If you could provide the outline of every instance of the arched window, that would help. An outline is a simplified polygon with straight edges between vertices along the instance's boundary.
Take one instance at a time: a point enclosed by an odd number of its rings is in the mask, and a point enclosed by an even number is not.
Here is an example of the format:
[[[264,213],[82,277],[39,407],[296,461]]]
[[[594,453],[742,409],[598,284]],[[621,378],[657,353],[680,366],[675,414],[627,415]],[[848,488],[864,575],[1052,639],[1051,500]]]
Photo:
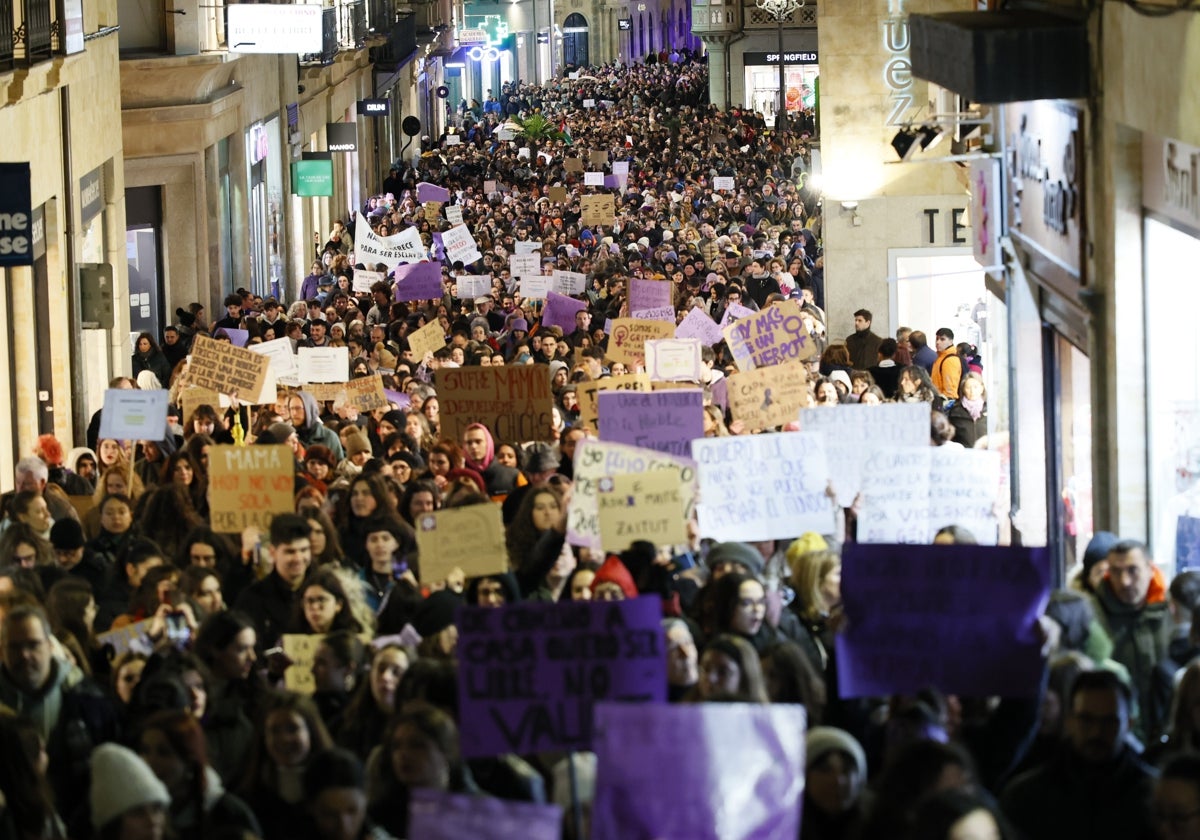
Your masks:
[[[585,17],[578,13],[572,13],[565,19],[563,27],[563,60],[565,65],[577,67],[587,67],[589,63],[588,23]]]

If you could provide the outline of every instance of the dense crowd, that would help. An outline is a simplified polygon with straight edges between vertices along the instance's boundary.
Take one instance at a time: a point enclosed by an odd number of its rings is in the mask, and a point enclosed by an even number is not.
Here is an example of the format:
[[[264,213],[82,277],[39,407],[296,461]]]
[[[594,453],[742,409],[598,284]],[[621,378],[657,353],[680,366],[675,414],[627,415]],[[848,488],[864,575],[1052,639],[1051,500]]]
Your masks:
[[[99,412],[83,446],[67,450],[50,434],[16,467],[16,491],[5,496],[0,551],[3,663],[0,673],[0,838],[407,838],[409,794],[418,787],[565,806],[564,836],[575,836],[572,799],[588,804],[597,783],[593,762],[545,753],[464,760],[459,746],[455,611],[461,606],[649,597],[661,600],[670,702],[802,703],[809,715],[802,839],[1200,838],[1200,649],[1189,628],[1200,599],[1200,573],[1183,571],[1168,586],[1141,544],[1102,533],[1092,540],[1073,588],[1055,592],[1036,627],[1044,642],[1045,671],[1035,697],[961,698],[937,690],[866,700],[839,696],[836,635],[843,626],[840,547],[855,536],[856,499],[832,534],[797,533],[794,540],[714,543],[696,532],[679,546],[638,542],[616,554],[572,546],[566,536],[575,447],[596,432],[582,421],[577,385],[636,370],[609,357],[606,321],[628,316],[631,279],[669,281],[677,323],[698,307],[717,323],[791,299],[800,303],[804,332],[819,351],[805,362],[812,405],[928,403],[931,446],[987,447],[987,402],[979,355],[947,326],[876,336],[870,311],[854,312],[855,332],[841,341],[827,334],[817,195],[809,186],[806,136],[777,137],[757,114],[707,105],[707,66],[684,55],[677,62],[601,67],[543,86],[510,83],[448,135],[424,139],[419,162],[394,166],[378,194],[333,227],[291,303],[235,291],[215,320],[193,303],[159,336],[139,335],[129,376],[111,388],[170,389],[169,427],[160,440],[129,443],[101,437]],[[227,341],[245,331],[249,345],[289,337],[294,347],[348,347],[347,379],[381,374],[393,403],[372,413],[282,385],[273,404],[248,405],[235,394],[184,415],[189,350],[199,334]],[[465,366],[546,365],[556,405],[546,440],[499,440],[481,423],[452,438],[441,431],[439,372]],[[215,533],[210,516],[207,456],[214,445],[288,444],[295,456],[295,513],[277,513],[267,532]],[[414,525],[428,511],[497,503],[503,512],[508,573],[430,581],[421,577]],[[355,260],[362,215],[380,238],[415,227],[442,274],[442,298],[399,302],[393,268]],[[530,249],[544,267],[588,277],[573,330],[543,324],[544,300],[524,298],[507,258]],[[706,437],[747,433],[719,399],[719,382],[738,369],[724,341],[702,348]],[[459,209],[483,256],[466,266],[443,258],[449,207]],[[304,691],[289,681],[285,636],[316,637]],[[583,225],[581,197],[607,191],[617,198],[612,223]],[[445,345],[415,359],[407,337],[436,322]],[[616,188],[583,186],[599,151],[606,175],[629,163]],[[421,205],[418,182],[450,190],[449,204]],[[457,289],[481,276],[491,291],[463,299]],[[936,541],[972,543],[972,533],[952,526]],[[355,290],[355,268],[385,275]]]

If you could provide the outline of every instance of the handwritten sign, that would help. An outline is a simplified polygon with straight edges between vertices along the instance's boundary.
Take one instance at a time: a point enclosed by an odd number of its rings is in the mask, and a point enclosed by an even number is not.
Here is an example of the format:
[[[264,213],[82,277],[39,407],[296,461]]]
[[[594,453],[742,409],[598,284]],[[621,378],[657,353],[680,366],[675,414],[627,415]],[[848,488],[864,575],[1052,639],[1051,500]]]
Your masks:
[[[530,254],[536,254],[540,252],[542,244],[539,240],[518,240],[513,243],[515,253],[519,255]]]
[[[930,539],[929,483],[932,446],[919,446],[874,447],[862,467],[861,492],[863,496],[858,525],[858,541],[866,543],[905,543],[926,544]]]
[[[552,276],[554,291],[560,294],[569,296],[582,295],[587,289],[587,275],[584,273],[559,270],[555,270]]]
[[[706,438],[693,441],[692,448],[698,468],[700,497],[704,501],[697,506],[701,536],[720,541],[750,541],[793,538],[807,531],[830,535],[834,527],[834,509],[826,491],[828,472],[821,437],[810,433],[778,433],[749,436]]]
[[[626,444],[678,456],[690,457],[692,439],[703,437],[703,394],[700,388],[646,393],[624,390],[612,390],[600,393],[598,397],[599,432],[602,440]]]
[[[284,654],[290,662],[284,673],[285,685],[288,691],[309,695],[315,692],[315,680],[312,670],[316,652],[325,634],[283,634],[280,639]]]
[[[582,222],[585,226],[612,225],[616,210],[615,197],[611,194],[598,194],[596,195],[586,195],[581,198],[581,210]]]
[[[703,374],[700,343],[698,339],[688,339],[666,338],[668,339],[646,340],[645,345],[645,366],[652,380],[671,382],[700,382]]]
[[[713,188],[719,191],[731,191],[735,189],[735,178],[732,176],[716,176],[713,180]]]
[[[377,373],[368,376],[355,378],[346,382],[344,388],[346,402],[360,412],[368,412],[380,409],[386,409],[390,407],[390,403],[384,391],[382,377]]]
[[[781,426],[796,420],[802,408],[809,404],[807,371],[798,361],[770,367],[735,373],[729,379],[727,394],[733,418],[742,421],[750,432]]]
[[[214,390],[192,386],[186,386],[180,393],[182,417],[185,424],[190,421],[196,409],[201,405],[208,405],[220,414],[220,408],[229,404],[228,399]],[[100,437],[104,439],[105,435],[101,433]]]
[[[416,227],[409,227],[397,234],[383,238],[375,233],[360,211],[357,216],[355,251],[357,261],[369,265],[384,264],[390,270],[402,263],[418,262],[427,258],[427,250]]]
[[[603,377],[599,379],[577,383],[576,391],[580,412],[579,423],[594,430],[597,428],[598,414],[598,395],[603,391],[624,391],[647,392],[651,390],[649,376],[643,372],[612,377]]]
[[[823,433],[832,482],[842,507],[851,507],[862,486],[862,470],[869,453],[877,447],[910,446],[927,446],[930,438],[930,406],[926,403],[896,403],[876,405],[844,405],[809,408],[799,412],[800,426],[803,431]]]
[[[99,433],[99,438],[134,441],[141,440],[156,441],[163,440],[167,432],[167,417],[169,394],[168,390],[107,389],[105,393]]]
[[[612,164],[612,172],[616,175],[629,175],[630,164],[629,161],[614,161]]]
[[[111,646],[115,655],[119,655],[127,652],[140,653],[148,657],[154,652],[155,644],[148,634],[153,619],[147,619],[142,621],[129,624],[117,629],[108,631],[97,635],[96,640],[101,649]]]
[[[631,318],[618,318],[613,320],[607,351],[608,358],[615,362],[620,362],[631,368],[644,363],[645,355],[645,345],[648,340],[657,340],[671,338],[674,332],[672,326],[662,321],[646,320]]]
[[[508,572],[508,559],[505,542],[505,533],[499,505],[488,502],[421,514],[416,518],[416,530],[421,582],[427,584],[443,581],[456,569],[461,569],[467,578]]]
[[[647,540],[659,546],[687,543],[687,521],[684,515],[686,504],[680,485],[673,475],[663,470],[634,475],[619,475],[600,479],[598,483],[599,522],[602,546],[605,552],[620,552],[625,550],[636,540]]]
[[[690,519],[695,505],[696,487],[696,470],[694,461],[627,445],[590,440],[583,440],[577,443],[573,463],[574,478],[572,495],[568,507],[568,522],[567,537],[570,544],[601,550],[601,538],[598,514],[598,483],[603,477],[621,474],[639,474],[654,470],[668,470],[683,488],[685,503],[685,517]]]
[[[998,540],[998,521],[995,511],[1000,489],[1000,452],[993,450],[982,450],[942,447],[932,447],[931,452],[930,495],[930,542],[940,528],[950,525],[959,525],[970,531],[980,545],[995,545]]]
[[[269,360],[255,352],[211,339],[198,334],[193,340],[191,359],[188,370],[188,380],[190,384],[227,394],[238,393],[248,397],[262,393],[268,376]]]
[[[633,836],[649,838],[687,838],[691,840],[752,840],[799,837],[804,784],[806,710],[798,704],[704,703],[635,707],[600,702],[595,708],[596,792],[592,809],[591,840],[626,840]]]
[[[548,291],[546,297],[546,304],[542,314],[542,323],[547,326],[559,326],[566,335],[575,330],[575,313],[587,309],[588,305],[586,301],[577,300],[553,291]]]
[[[442,419],[442,436],[459,441],[467,426],[476,422],[482,423],[492,431],[494,439],[505,441],[524,441],[549,440],[551,431],[553,400],[548,366],[544,365],[448,368],[437,372],[437,383]]]
[[[446,348],[446,343],[444,330],[438,322],[432,321],[414,332],[408,335],[409,346],[414,359],[420,362],[428,354]]]
[[[537,254],[528,254],[520,255],[514,254],[509,256],[508,261],[510,272],[513,277],[522,279],[539,276],[541,272],[541,261]]]
[[[208,496],[213,530],[222,533],[241,533],[246,527],[255,526],[266,532],[274,515],[294,511],[294,465],[295,457],[289,445],[280,444],[247,446],[218,445],[209,449],[209,485]]]
[[[540,804],[467,794],[456,794],[430,788],[416,788],[409,793],[408,836],[425,840],[459,840],[470,837],[486,837],[490,840],[560,840],[562,833],[563,808],[553,804]]]
[[[340,383],[345,381],[349,370],[348,347],[320,347],[316,348],[300,347],[298,351],[298,374],[301,383]]]
[[[363,270],[364,269],[353,269],[352,290],[356,293],[370,293],[373,285],[377,282],[382,282],[386,276],[384,272]]]
[[[496,194],[498,191],[498,184],[496,180],[485,180],[483,187],[484,193],[489,196]]]
[[[396,270],[396,282],[393,295],[396,301],[407,301],[428,300],[441,298],[443,294],[442,274],[440,263],[423,261],[399,266]]]
[[[697,307],[692,307],[675,329],[675,338],[694,338],[700,340],[705,346],[715,346],[725,339],[721,329],[707,312]]]
[[[458,295],[460,299],[473,301],[475,298],[489,296],[492,288],[492,281],[490,277],[478,275],[462,275],[455,278],[458,291]]]
[[[670,282],[632,278],[629,283],[629,293],[628,304],[630,315],[651,310],[658,311],[669,307],[672,312],[671,321],[674,322],[674,311],[672,302],[673,286]]]
[[[744,370],[781,364],[786,361],[807,359],[816,353],[816,346],[804,328],[799,302],[793,299],[775,303],[751,317],[744,318],[725,327],[723,333],[731,353],[739,368]]]
[[[520,277],[519,288],[522,297],[531,300],[545,300],[550,292],[552,279],[549,275],[532,274]],[[537,255],[531,255],[536,261]]]
[[[435,226],[440,220],[442,203],[435,201],[427,201],[423,203],[423,213],[426,221]]]
[[[496,609],[465,607],[458,614],[459,702],[462,752],[467,757],[589,748],[593,737],[592,707],[596,701],[637,702],[664,702],[666,687],[666,658],[661,625],[661,604],[655,596],[616,602],[515,603]]]
[[[585,186],[604,186],[604,172],[589,171],[584,173],[584,182]]]
[[[442,239],[448,259],[452,262],[461,261],[465,266],[483,258],[478,249],[476,241],[466,225],[457,225],[442,233]]]
[[[464,224],[464,215],[463,208],[458,205],[452,205],[445,208],[446,217],[452,226]]]
[[[739,319],[755,316],[758,313],[754,310],[735,302],[729,305],[726,309],[719,325],[722,331],[731,323]]]
[[[552,186],[547,189],[548,196],[552,203],[559,204],[564,204],[567,200],[567,191],[565,187],[557,186]]]
[[[915,692],[932,685],[945,692],[970,696],[1037,696],[1042,668],[1036,622],[1049,597],[1050,559],[1046,548],[961,546],[925,546],[919,552],[903,545],[870,545],[850,542],[843,549],[842,590],[847,629],[837,636],[839,691],[841,697],[875,696]]]
[[[269,358],[269,369],[275,377],[278,383],[288,385],[298,385],[298,367],[295,353],[290,339],[285,336],[277,339],[252,346],[247,349]]]

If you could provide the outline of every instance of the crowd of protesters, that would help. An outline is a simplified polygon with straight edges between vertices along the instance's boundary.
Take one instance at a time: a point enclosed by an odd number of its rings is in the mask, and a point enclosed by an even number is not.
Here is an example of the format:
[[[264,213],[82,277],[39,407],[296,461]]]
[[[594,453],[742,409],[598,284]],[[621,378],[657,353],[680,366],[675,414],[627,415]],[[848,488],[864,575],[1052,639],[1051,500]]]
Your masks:
[[[1181,571],[1168,586],[1142,544],[1103,533],[1092,539],[1073,588],[1055,592],[1038,624],[1046,667],[1036,698],[958,698],[932,687],[917,695],[851,701],[838,695],[836,637],[843,623],[840,546],[854,535],[853,515],[836,534],[797,533],[794,540],[633,546],[617,554],[593,553],[565,539],[575,446],[595,432],[580,423],[577,384],[633,371],[608,357],[605,321],[627,315],[631,278],[670,281],[678,320],[697,306],[719,322],[734,304],[754,310],[795,298],[818,354],[807,362],[813,405],[929,403],[932,445],[987,446],[986,392],[978,353],[943,326],[876,336],[869,310],[854,312],[855,332],[841,341],[827,332],[817,194],[808,188],[806,136],[797,131],[780,141],[757,114],[707,105],[707,67],[685,54],[676,61],[596,68],[542,87],[508,84],[450,137],[426,138],[418,165],[399,164],[360,211],[379,237],[416,225],[432,259],[440,259],[446,209],[428,215],[416,196],[419,181],[449,189],[483,256],[472,265],[444,264],[442,298],[398,303],[391,277],[355,291],[355,241],[365,237],[354,215],[334,226],[290,303],[236,291],[212,320],[201,303],[182,308],[161,337],[138,336],[131,371],[111,387],[171,389],[170,424],[162,439],[130,444],[100,437],[98,415],[83,446],[68,450],[49,434],[17,466],[0,533],[0,708],[0,838],[407,838],[409,791],[425,787],[521,801],[571,803],[560,754],[463,760],[458,741],[454,614],[461,604],[498,608],[520,601],[661,599],[671,702],[801,703],[809,715],[802,839],[1200,838],[1200,644],[1191,633],[1192,612],[1200,605],[1200,573]],[[226,340],[244,329],[251,344],[289,337],[295,347],[348,346],[348,378],[379,373],[404,399],[372,413],[281,386],[274,404],[201,405],[180,417],[190,346],[197,334]],[[498,440],[480,423],[453,439],[441,431],[437,374],[447,367],[546,364],[556,400],[552,433],[546,440]],[[216,534],[209,517],[207,456],[213,445],[289,444],[295,455],[295,512],[274,516],[268,533]],[[475,579],[420,580],[414,521],[429,510],[500,503],[510,572]],[[541,324],[542,301],[524,299],[506,258],[532,241],[545,269],[585,272],[589,285],[573,331]],[[582,225],[583,172],[566,159],[594,151],[630,165],[611,225]],[[713,385],[737,368],[722,342],[703,349],[706,436],[746,432],[713,398]],[[285,634],[317,635],[310,696],[286,690]],[[406,337],[430,323],[441,325],[446,347],[414,359]],[[508,140],[497,134],[536,112],[547,116],[552,132]],[[456,287],[466,275],[489,277],[490,294],[460,300]],[[588,799],[596,781],[580,761],[577,798]],[[973,543],[970,532],[950,527],[936,541]],[[140,644],[114,645],[121,629],[137,628]],[[715,190],[716,177],[733,177],[734,190]]]

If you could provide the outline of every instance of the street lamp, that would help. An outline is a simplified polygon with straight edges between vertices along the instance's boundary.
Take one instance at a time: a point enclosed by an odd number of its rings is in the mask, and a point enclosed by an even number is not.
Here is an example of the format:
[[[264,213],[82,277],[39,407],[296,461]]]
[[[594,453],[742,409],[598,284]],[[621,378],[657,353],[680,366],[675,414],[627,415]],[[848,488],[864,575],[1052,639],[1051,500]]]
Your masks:
[[[776,118],[776,131],[780,136],[786,132],[786,98],[783,24],[785,20],[789,20],[795,11],[805,5],[805,0],[756,0],[756,6],[765,12],[777,23],[778,31],[778,78],[779,82],[778,101],[778,108]]]

